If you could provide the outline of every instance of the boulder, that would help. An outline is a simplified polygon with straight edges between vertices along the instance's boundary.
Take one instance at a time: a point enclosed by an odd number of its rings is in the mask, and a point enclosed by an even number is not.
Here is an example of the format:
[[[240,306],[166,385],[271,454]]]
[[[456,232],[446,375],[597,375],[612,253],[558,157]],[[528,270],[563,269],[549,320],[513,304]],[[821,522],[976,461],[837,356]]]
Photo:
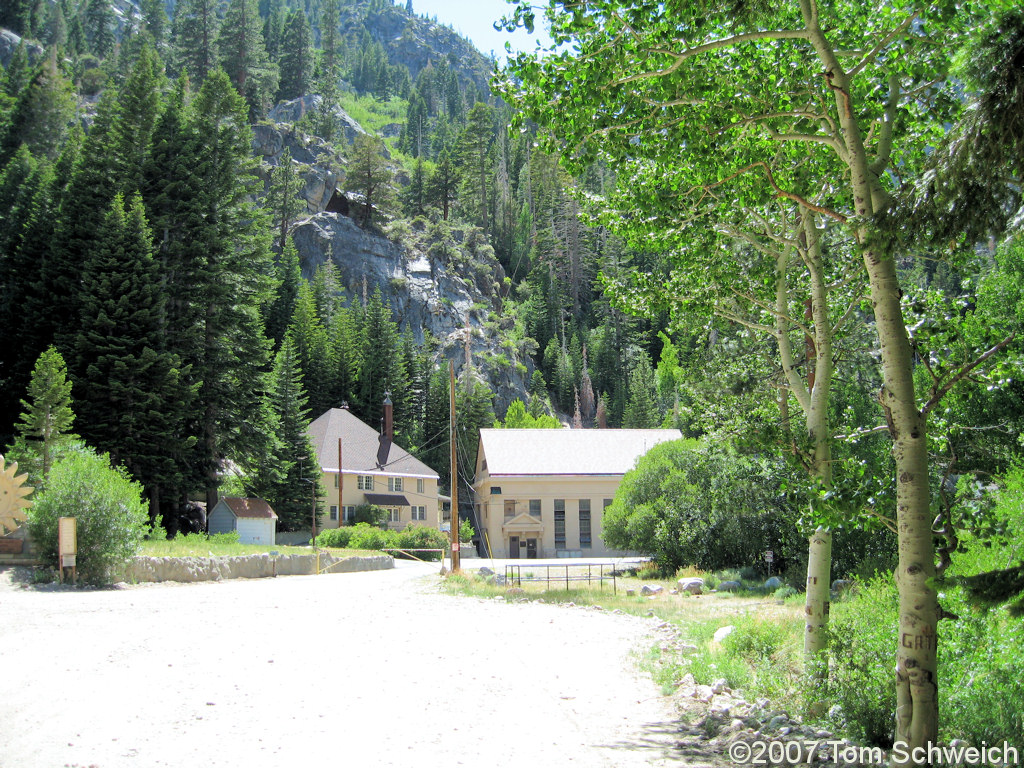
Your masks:
[[[831,583],[831,590],[836,593],[842,593],[848,591],[854,586],[854,582],[852,580],[836,579]]]
[[[321,99],[320,95],[312,94],[296,99],[280,102],[269,111],[268,120],[280,123],[297,123],[305,114],[318,109]],[[333,114],[340,125],[346,141],[351,144],[357,135],[366,133],[362,126],[344,110],[338,107]]]
[[[779,588],[784,585],[781,579],[777,577],[773,576],[768,579],[764,582],[764,587],[768,589],[774,590]]]
[[[664,590],[664,587],[660,585],[648,585],[646,584],[641,587],[640,594],[643,596],[652,596],[661,594]]]
[[[495,572],[491,569],[485,566],[480,568],[478,572],[480,576],[485,577],[494,575]]]
[[[685,592],[692,595],[698,595],[702,594],[704,585],[703,579],[694,577],[682,578],[677,583],[680,593]]]
[[[727,625],[717,629],[713,636],[713,641],[716,643],[720,643],[733,632],[737,629],[734,625]]]
[[[741,587],[740,582],[733,580],[729,580],[718,583],[717,591],[733,592],[738,591]]]
[[[22,38],[11,30],[5,29],[0,29],[0,63],[5,67],[9,66],[11,58],[21,42]],[[25,40],[26,50],[31,64],[37,63],[41,57],[45,54],[45,50],[36,43]]]

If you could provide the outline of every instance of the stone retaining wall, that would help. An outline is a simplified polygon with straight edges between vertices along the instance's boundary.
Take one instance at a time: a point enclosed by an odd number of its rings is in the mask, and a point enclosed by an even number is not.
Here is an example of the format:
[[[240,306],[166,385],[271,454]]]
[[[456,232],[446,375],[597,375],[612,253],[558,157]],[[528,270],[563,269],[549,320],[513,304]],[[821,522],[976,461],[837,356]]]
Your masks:
[[[154,582],[173,581],[182,582],[215,581],[234,578],[259,578],[288,575],[306,575],[315,573],[315,556],[302,554],[272,557],[267,554],[227,557],[134,557],[126,567],[123,580],[129,582]],[[340,573],[390,569],[394,567],[394,559],[387,555],[367,556],[356,556],[340,558],[327,554],[320,554],[320,570],[329,573]]]

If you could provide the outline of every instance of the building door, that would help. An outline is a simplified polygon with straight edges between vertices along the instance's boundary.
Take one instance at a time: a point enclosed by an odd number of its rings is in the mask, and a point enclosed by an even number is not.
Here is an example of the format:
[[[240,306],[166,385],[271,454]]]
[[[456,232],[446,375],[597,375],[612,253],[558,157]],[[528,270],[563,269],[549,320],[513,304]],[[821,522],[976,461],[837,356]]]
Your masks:
[[[537,538],[527,538],[526,542],[527,546],[527,553],[526,557],[529,559],[537,559]]]
[[[509,559],[519,559],[520,555],[519,551],[520,547],[519,541],[519,537],[515,536],[509,537]]]

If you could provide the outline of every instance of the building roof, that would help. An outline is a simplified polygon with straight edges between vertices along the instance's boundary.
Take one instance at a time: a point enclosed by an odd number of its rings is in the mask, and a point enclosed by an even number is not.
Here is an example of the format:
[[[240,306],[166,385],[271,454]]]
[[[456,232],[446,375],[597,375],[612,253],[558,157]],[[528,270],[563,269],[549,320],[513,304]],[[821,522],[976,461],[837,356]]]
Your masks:
[[[481,461],[486,461],[486,470],[490,476],[541,475],[621,475],[633,468],[638,458],[658,443],[681,439],[681,431],[674,429],[480,429]]]
[[[364,493],[365,498],[368,503],[383,506],[410,506],[410,503],[405,495],[401,494],[369,493]]]
[[[399,446],[359,419],[346,409],[331,409],[311,423],[308,432],[322,470],[328,472],[338,472],[338,439],[342,441],[342,468],[345,473],[374,474],[429,478],[439,478],[438,474]]]
[[[275,519],[279,518],[266,500],[255,498],[223,497],[220,501],[224,503],[237,518]]]

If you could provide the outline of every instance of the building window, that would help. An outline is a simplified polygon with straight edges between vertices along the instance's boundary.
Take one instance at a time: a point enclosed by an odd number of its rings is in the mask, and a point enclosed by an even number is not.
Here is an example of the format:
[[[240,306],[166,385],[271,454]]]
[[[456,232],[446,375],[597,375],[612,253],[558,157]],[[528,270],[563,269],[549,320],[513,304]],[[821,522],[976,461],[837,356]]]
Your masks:
[[[502,493],[502,488],[498,486],[492,486],[490,489],[490,494],[493,495],[501,495]]]
[[[388,492],[400,492],[404,490],[404,485],[403,478],[399,477],[388,477]]]
[[[357,477],[357,486],[358,490],[366,491],[370,491],[374,490],[374,476],[363,476],[361,475]]]
[[[426,517],[425,510],[425,506],[411,506],[412,516],[412,520],[417,521],[425,521]]]
[[[425,493],[425,481],[421,478],[416,480],[416,492],[420,494]]]
[[[541,510],[541,499],[531,499],[529,502],[529,512],[530,516],[540,519],[542,515]]]
[[[346,524],[352,524],[354,520],[355,506],[347,505],[342,508],[343,515],[343,519]]]
[[[554,538],[556,550],[566,550],[565,506],[565,499],[554,499]]]
[[[338,521],[338,509],[337,505],[330,505],[330,521]]]
[[[397,523],[401,522],[401,509],[392,507],[393,508],[388,508],[388,523]]]
[[[334,475],[334,487],[337,488],[339,487],[339,481],[340,473]]]
[[[516,511],[516,501],[512,499],[506,499],[503,504],[504,514],[504,519],[506,522],[515,517]]]
[[[607,498],[603,500],[603,508],[606,509],[612,505],[613,501],[613,499],[607,499]]]
[[[588,549],[592,547],[591,524],[591,504],[589,499],[581,499],[579,502],[579,517],[580,547]]]

